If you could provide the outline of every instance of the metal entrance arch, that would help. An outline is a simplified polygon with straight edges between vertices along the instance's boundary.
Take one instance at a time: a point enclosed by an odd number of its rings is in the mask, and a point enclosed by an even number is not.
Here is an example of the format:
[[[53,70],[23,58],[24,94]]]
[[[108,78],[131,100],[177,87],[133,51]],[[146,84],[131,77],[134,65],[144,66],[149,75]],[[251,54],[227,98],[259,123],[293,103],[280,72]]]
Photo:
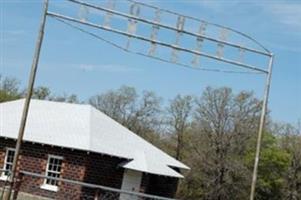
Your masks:
[[[110,0],[104,5],[99,5],[77,0],[65,0],[78,11],[76,14],[66,14],[58,12],[52,12],[48,10],[49,0],[44,0],[44,9],[31,70],[23,112],[16,146],[16,150],[12,170],[11,183],[8,191],[7,200],[11,196],[12,188],[16,180],[16,175],[20,149],[23,138],[28,112],[37,70],[40,52],[44,34],[46,19],[49,17],[56,19],[76,29],[112,45],[124,51],[170,63],[199,70],[229,73],[247,73],[264,74],[266,79],[257,142],[255,159],[250,196],[250,200],[254,198],[262,136],[264,128],[272,73],[273,61],[274,56],[270,51],[257,41],[248,35],[234,29],[177,13],[147,4],[130,0],[118,1],[124,7],[118,7],[116,0]],[[112,33],[127,40],[125,45],[119,44],[89,30],[87,27]],[[146,52],[137,51],[131,44],[138,41],[147,44],[149,47]],[[123,30],[120,26],[114,27],[112,22],[115,18],[128,24],[127,30]],[[230,70],[217,67],[203,67],[203,65],[210,65],[212,62],[229,66],[235,68]],[[169,32],[172,34],[173,42],[167,41],[165,33],[163,38],[160,38],[160,32]],[[157,53],[161,48],[170,52],[169,56],[162,56],[162,54]],[[138,30],[140,24],[149,29],[145,29],[147,34],[142,34]],[[171,19],[175,23],[172,25],[163,22],[165,18]],[[238,37],[245,45],[238,42],[230,36]],[[197,27],[197,30],[191,30],[190,27]],[[148,15],[143,16],[144,12],[148,12]],[[187,42],[180,42],[185,39]],[[261,63],[257,62],[259,60],[263,61]]]

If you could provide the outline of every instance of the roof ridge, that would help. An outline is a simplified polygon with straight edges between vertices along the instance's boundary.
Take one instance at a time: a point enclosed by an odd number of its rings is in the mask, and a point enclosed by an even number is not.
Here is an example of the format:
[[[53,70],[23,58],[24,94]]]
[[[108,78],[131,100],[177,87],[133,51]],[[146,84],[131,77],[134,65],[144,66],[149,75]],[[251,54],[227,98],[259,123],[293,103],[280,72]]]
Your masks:
[[[89,106],[94,107],[89,104],[84,102],[85,103],[77,103],[67,102],[54,100],[46,99],[41,99],[31,98],[31,101],[44,102],[50,103],[63,104],[69,105],[80,106]],[[23,101],[26,99],[24,98],[20,98],[18,99],[2,102],[0,104],[9,103],[11,103],[19,101]]]

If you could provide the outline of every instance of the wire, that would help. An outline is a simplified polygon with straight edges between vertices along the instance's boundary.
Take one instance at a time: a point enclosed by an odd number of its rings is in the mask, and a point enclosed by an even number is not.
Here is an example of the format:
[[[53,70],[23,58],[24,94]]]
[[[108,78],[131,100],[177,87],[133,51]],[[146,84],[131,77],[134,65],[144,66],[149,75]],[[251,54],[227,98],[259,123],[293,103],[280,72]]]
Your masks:
[[[195,67],[189,66],[191,65],[176,62],[172,62],[166,59],[149,55],[145,54],[140,52],[132,51],[126,48],[102,37],[96,34],[79,27],[79,26],[73,24],[68,22],[65,20],[52,16],[54,19],[70,27],[78,30],[93,37],[102,41],[119,49],[128,53],[130,53],[146,57],[161,61],[162,62],[174,64],[182,67],[189,68],[195,70],[207,71],[214,72],[226,73],[245,74],[264,74],[260,72],[242,71],[223,70],[216,68],[209,68]]]

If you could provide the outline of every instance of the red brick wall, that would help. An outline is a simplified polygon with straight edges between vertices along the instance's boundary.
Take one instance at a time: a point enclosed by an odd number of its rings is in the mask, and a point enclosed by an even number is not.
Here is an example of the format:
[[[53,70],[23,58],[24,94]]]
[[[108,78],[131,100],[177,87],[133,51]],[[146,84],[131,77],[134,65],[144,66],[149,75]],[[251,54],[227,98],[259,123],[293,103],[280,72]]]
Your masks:
[[[87,153],[80,151],[72,151],[68,149],[64,149],[56,147],[53,147],[46,145],[43,146],[38,144],[24,143],[22,146],[20,168],[22,170],[36,173],[41,174],[45,174],[47,164],[48,156],[49,154],[61,156],[63,157],[63,160],[61,173],[61,177],[67,179],[82,181],[84,176],[85,170],[85,165],[84,163],[87,158]],[[64,183],[60,183],[59,188],[60,188],[59,192],[53,192],[41,189],[39,188],[43,183],[44,179],[28,177],[24,175],[20,189],[29,193],[43,196],[52,197],[56,199],[65,199],[66,196],[68,200],[69,199],[78,199],[81,192],[81,187],[77,185],[72,185]]]
[[[125,161],[118,158],[92,153],[88,154],[84,151],[72,150],[64,148],[54,147],[47,145],[36,144],[25,142],[22,146],[20,161],[20,169],[26,171],[41,174],[45,174],[48,157],[49,154],[60,156],[64,158],[62,163],[61,178],[74,180],[103,185],[111,187],[120,188],[121,186],[123,174],[123,169],[118,168],[118,163]],[[31,194],[53,198],[58,199],[79,199],[86,191],[91,195],[95,192],[74,184],[63,183],[59,183],[59,191],[57,192],[48,191],[40,188],[43,183],[44,179],[40,178],[34,178],[27,176],[22,176],[22,180],[20,184],[20,191],[26,192]],[[0,138],[0,168],[3,168],[6,148],[9,147],[14,148],[15,142],[9,139]]]
[[[26,171],[44,175],[46,170],[47,162],[49,154],[53,155],[62,156],[63,160],[61,174],[61,178],[74,180],[117,188],[121,188],[124,170],[124,169],[117,166],[126,160],[123,159],[94,153],[88,153],[84,151],[72,150],[65,148],[55,147],[47,145],[35,144],[28,142],[22,144],[21,150],[20,169]],[[63,183],[59,182],[59,191],[57,192],[48,191],[40,188],[43,183],[44,179],[40,178],[34,178],[27,176],[23,176],[20,186],[20,191],[26,192],[31,194],[64,200],[69,199],[75,200],[80,199],[85,195],[93,196],[96,192],[94,189],[90,189],[73,184]],[[167,197],[174,197],[178,183],[178,179],[154,175],[144,173],[142,178],[141,191],[145,193],[150,194]],[[15,148],[15,141],[10,139],[5,139],[0,137],[0,167],[2,170],[4,161],[6,148],[8,147]],[[0,181],[0,186],[4,183]]]
[[[121,163],[125,161],[126,160],[121,160],[120,158],[112,157],[94,153],[90,153],[88,157],[90,158],[86,160],[85,166],[86,168],[85,170],[85,174],[83,180],[84,182],[99,185],[107,186],[120,189],[121,187],[123,177],[124,169],[117,166]],[[82,192],[85,194],[90,195],[90,196],[95,194],[96,190],[85,187],[86,188],[82,188]],[[102,191],[98,191],[100,196],[104,193]]]

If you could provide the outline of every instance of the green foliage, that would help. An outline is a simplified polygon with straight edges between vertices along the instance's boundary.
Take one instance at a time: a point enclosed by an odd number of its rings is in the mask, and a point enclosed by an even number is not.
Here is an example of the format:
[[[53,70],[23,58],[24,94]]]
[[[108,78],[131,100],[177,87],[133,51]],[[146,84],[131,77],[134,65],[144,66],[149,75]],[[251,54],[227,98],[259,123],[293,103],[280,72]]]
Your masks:
[[[15,100],[19,98],[21,98],[21,94],[19,90],[19,81],[15,80],[17,79],[7,77],[3,78],[0,74],[0,103],[3,102],[8,101]]]
[[[0,75],[0,103],[3,102],[15,100],[25,97],[26,91],[21,91],[19,82],[17,79],[8,77],[4,77]],[[77,103],[81,102],[78,99],[77,95],[73,94],[69,95],[65,94],[57,96],[56,95],[52,95],[50,88],[44,86],[40,86],[33,89],[32,98],[35,99],[47,100],[72,103]]]
[[[36,99],[46,99],[50,97],[51,92],[49,88],[47,87],[42,86],[35,88],[33,92],[32,97]]]
[[[279,140],[275,136],[270,133],[265,133],[262,142],[262,146],[258,171],[258,179],[256,191],[256,199],[261,200],[276,200],[281,199],[282,193],[282,189],[284,186],[285,180],[283,175],[288,169],[290,161],[290,155],[284,150],[279,147]],[[245,158],[245,161],[250,170],[253,168],[255,151],[254,147],[248,153]],[[252,140],[253,146],[255,146],[255,140]]]

